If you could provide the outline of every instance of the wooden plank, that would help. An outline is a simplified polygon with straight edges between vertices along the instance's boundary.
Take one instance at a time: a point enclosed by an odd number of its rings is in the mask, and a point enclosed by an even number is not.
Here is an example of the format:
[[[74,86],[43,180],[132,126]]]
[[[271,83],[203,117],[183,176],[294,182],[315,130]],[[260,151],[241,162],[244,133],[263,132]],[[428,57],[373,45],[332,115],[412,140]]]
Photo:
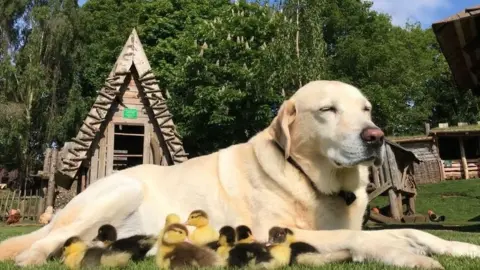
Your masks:
[[[80,179],[81,181],[80,192],[82,192],[86,189],[87,183],[87,174],[85,168],[82,169],[84,170],[82,170]]]
[[[392,185],[391,183],[390,183],[388,183],[384,185],[377,188],[371,193],[368,196],[369,203],[371,201],[386,191],[393,186]]]
[[[149,153],[150,143],[151,138],[150,137],[150,131],[151,125],[148,125],[144,126],[144,132],[143,151],[143,164],[149,164],[150,162],[150,157]]]
[[[391,224],[398,223],[399,221],[394,219],[390,217],[385,216],[380,214],[374,213],[376,212],[371,211],[370,215],[370,219],[376,222],[387,224]]]
[[[126,136],[131,136],[144,137],[145,135],[146,134],[142,134],[126,133],[116,133],[113,135]]]
[[[95,149],[94,153],[91,158],[90,167],[90,176],[88,185],[90,185],[97,181],[99,177],[98,171],[99,157],[99,153],[100,149],[99,144],[95,144],[97,145],[94,145]]]
[[[107,148],[106,171],[106,176],[107,176],[113,173],[113,166],[114,138],[114,123],[110,122],[108,126],[107,140],[106,143]]]
[[[465,151],[464,146],[463,138],[461,137],[459,137],[459,143],[461,158],[462,166],[465,179],[469,179],[468,165],[467,164]]]
[[[107,152],[106,137],[108,136],[108,132],[110,132],[111,131],[107,128],[100,141],[99,146],[99,150],[98,159],[99,157],[98,166],[98,172],[97,176],[98,178],[102,178],[106,176],[106,160]]]

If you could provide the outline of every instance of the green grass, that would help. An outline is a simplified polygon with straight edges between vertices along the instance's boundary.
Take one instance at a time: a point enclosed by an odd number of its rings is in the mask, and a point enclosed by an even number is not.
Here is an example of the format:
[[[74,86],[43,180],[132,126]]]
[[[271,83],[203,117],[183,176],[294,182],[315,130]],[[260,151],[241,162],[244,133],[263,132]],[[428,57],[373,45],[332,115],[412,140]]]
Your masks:
[[[450,240],[463,241],[480,245],[480,222],[470,222],[468,221],[480,215],[480,180],[463,180],[461,181],[452,181],[435,184],[423,185],[419,187],[419,193],[417,201],[417,211],[424,214],[428,209],[432,209],[439,214],[447,216],[448,224],[461,224],[463,228],[469,229],[475,227],[477,232],[462,232],[447,230],[449,228],[441,228],[441,230],[427,230],[427,231],[445,239]],[[367,263],[352,263],[334,264],[316,268],[314,269],[337,270],[343,270],[347,269],[358,270],[384,270],[403,269],[405,268],[391,267],[378,263],[369,262]],[[442,264],[447,269],[468,269],[475,270],[480,269],[480,259],[456,258],[445,256],[435,256]],[[12,227],[0,226],[0,240],[16,235],[27,233],[38,228],[33,226],[19,227]],[[127,269],[133,269],[137,270],[146,269],[157,269],[152,257],[144,262],[137,264],[131,263]],[[46,265],[35,269],[45,269],[43,270],[66,269],[58,262],[50,262]],[[12,262],[0,263],[0,269],[17,269]],[[386,203],[385,197],[374,200],[379,205]],[[295,267],[295,270],[300,269],[305,267]],[[475,226],[464,226],[470,224]],[[416,225],[412,227],[421,226],[422,225]]]

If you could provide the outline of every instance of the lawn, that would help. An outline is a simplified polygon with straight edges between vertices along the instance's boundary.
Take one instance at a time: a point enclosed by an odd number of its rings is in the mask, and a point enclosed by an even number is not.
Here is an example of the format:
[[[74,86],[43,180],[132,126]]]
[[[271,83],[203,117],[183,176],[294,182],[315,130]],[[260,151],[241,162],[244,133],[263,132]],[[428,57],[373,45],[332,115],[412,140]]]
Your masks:
[[[424,214],[429,208],[441,215],[446,215],[447,219],[446,226],[427,231],[448,240],[454,240],[480,244],[480,180],[463,180],[459,181],[450,181],[437,184],[423,185],[419,187],[419,193],[417,201],[417,211]],[[446,269],[470,269],[475,270],[480,269],[480,259],[456,258],[444,256],[436,256],[435,258],[439,260]],[[354,263],[334,264],[314,269],[336,270],[341,269],[363,270],[370,269],[386,270],[393,269],[402,269],[404,268],[389,267],[379,263],[370,262],[368,263]],[[21,227],[5,227],[0,227],[0,239],[4,239],[10,236],[26,233],[37,228],[33,226]],[[126,269],[156,269],[154,262],[152,258],[140,264],[132,264]],[[57,262],[51,262],[46,265],[35,269],[67,269]],[[0,269],[16,269],[12,262],[0,263]],[[383,197],[374,202],[374,204],[382,205],[385,201]],[[456,224],[463,225],[458,227],[452,226]],[[421,227],[422,223],[414,226]],[[458,232],[461,228],[464,232]]]

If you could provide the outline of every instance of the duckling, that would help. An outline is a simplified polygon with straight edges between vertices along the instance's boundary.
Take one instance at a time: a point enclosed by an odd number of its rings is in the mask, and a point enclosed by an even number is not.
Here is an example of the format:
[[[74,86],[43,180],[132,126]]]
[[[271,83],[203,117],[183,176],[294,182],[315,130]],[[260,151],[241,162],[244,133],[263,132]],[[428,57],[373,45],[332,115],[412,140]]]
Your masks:
[[[69,269],[92,268],[97,268],[101,266],[112,267],[123,267],[127,265],[131,257],[131,254],[124,252],[111,251],[98,247],[90,247],[78,237],[76,236],[70,238],[64,243],[63,250],[63,262]]]
[[[202,267],[220,266],[222,265],[221,261],[215,252],[207,248],[194,245],[186,241],[188,238],[188,230],[183,224],[174,223],[167,227],[165,230],[162,238],[158,237],[158,250],[156,258],[156,263],[159,268],[166,269],[172,269],[191,266]]]
[[[219,231],[219,239],[215,241],[212,241],[206,244],[205,246],[215,251],[217,251],[219,247],[224,246],[233,246],[235,243],[235,230],[233,227],[229,226],[223,226]]]
[[[117,251],[121,251],[129,253],[132,255],[132,261],[138,261],[144,259],[147,253],[152,247],[156,243],[157,239],[155,236],[147,235],[135,235],[125,238],[117,240],[117,232],[114,226],[109,224],[105,224],[100,227],[97,235],[94,241],[100,241],[104,243],[108,250]]]
[[[218,241],[219,237],[219,232],[209,225],[209,221],[208,216],[206,212],[202,210],[195,210],[190,213],[187,222],[186,220],[185,225],[187,225],[196,227],[189,238],[192,242],[194,244],[199,246],[203,246],[213,241]]]
[[[261,243],[256,242],[251,231],[249,227],[244,225],[240,225],[235,229],[236,239],[235,246],[231,248],[228,255],[227,262],[228,266],[233,267],[243,267],[254,264],[258,264],[268,262],[273,258],[268,251],[266,245]]]
[[[290,255],[286,254],[284,249],[282,248],[280,252],[271,255],[277,260],[280,260],[282,264],[286,258],[289,257],[288,265],[293,265],[294,263],[306,265],[313,265],[318,266],[333,262],[343,262],[352,258],[351,253],[347,250],[343,250],[325,253],[321,253],[313,246],[305,242],[296,241],[293,231],[287,228],[283,228],[275,226],[269,230],[269,244],[278,245],[288,245],[290,249]]]
[[[241,226],[237,226],[235,230],[236,234],[236,242],[237,244],[242,243],[253,243],[255,242],[255,238],[254,238],[251,230],[248,226],[244,225],[239,225]]]
[[[160,232],[158,236],[161,238],[163,235],[164,229],[168,227],[170,225],[176,223],[181,223],[181,219],[180,218],[177,214],[173,213],[170,214],[169,213],[165,219],[165,223],[164,226]]]

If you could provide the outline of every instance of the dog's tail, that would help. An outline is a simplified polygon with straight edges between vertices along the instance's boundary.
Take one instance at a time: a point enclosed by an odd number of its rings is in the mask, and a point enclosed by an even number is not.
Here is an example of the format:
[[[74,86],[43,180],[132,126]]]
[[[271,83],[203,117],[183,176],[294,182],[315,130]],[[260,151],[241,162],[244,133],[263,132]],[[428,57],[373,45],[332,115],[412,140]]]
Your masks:
[[[37,230],[27,234],[10,238],[0,242],[0,261],[11,260],[15,259],[17,255],[26,250],[35,242],[47,236],[51,229],[52,225],[48,224]]]
[[[298,255],[296,259],[296,263],[298,264],[312,266],[319,266],[324,265],[330,263],[335,263],[349,261],[353,258],[349,250],[341,250],[337,251],[322,253],[307,253]]]

